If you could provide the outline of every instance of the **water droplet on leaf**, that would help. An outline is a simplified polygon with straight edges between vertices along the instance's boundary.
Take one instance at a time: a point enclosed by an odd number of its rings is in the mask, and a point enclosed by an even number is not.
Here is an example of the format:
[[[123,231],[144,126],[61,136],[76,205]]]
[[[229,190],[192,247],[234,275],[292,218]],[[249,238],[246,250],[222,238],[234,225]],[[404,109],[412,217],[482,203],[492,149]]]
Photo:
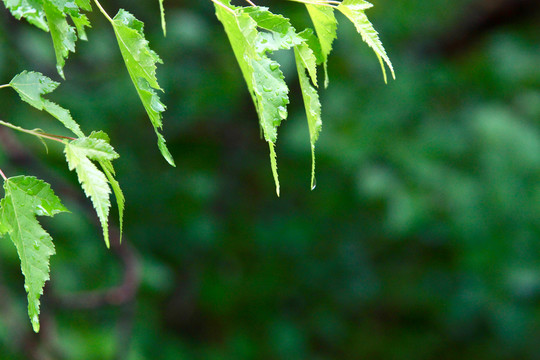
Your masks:
[[[274,71],[279,68],[279,64],[275,63],[271,63],[270,66],[271,71]]]
[[[316,178],[314,177],[313,176],[312,183],[311,191],[315,190],[315,189],[317,185]]]

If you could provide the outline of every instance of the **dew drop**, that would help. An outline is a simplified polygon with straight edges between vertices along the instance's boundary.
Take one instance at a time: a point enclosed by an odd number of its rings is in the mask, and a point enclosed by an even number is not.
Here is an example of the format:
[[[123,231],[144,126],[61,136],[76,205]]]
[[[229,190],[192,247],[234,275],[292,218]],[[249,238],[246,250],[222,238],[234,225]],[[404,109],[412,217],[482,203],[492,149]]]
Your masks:
[[[316,178],[314,177],[312,181],[312,184],[311,191],[315,190],[317,185]]]
[[[271,63],[270,66],[271,71],[274,71],[279,68],[279,64],[275,63]]]
[[[272,89],[268,87],[263,85],[263,90],[267,92],[271,92],[272,90]]]
[[[278,113],[281,118],[284,119],[287,117],[287,112],[286,108],[282,107],[284,106],[279,106],[278,109]]]

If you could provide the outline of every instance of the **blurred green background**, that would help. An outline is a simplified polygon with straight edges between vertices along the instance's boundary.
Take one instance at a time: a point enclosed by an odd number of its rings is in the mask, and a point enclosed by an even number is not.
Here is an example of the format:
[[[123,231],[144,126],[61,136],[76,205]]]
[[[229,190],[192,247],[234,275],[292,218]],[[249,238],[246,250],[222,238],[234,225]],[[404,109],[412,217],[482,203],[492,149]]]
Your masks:
[[[77,191],[76,175],[68,172],[60,146],[50,143],[48,152],[33,138],[1,129],[0,166],[9,175],[35,175],[51,183],[72,213],[41,220],[54,238],[58,254],[52,258],[51,281],[42,300],[42,333],[33,336],[26,314],[26,297],[16,251],[7,237],[0,242],[0,359],[314,359],[540,359],[540,3],[534,0],[380,1],[367,13],[379,32],[396,70],[397,80],[384,84],[377,59],[344,17],[340,16],[339,38],[329,63],[331,84],[322,94],[324,128],[317,146],[317,189],[310,191],[310,152],[308,131],[291,53],[277,53],[291,88],[290,118],[280,126],[277,151],[282,195],[276,198],[266,144],[260,137],[256,114],[228,42],[209,1],[166,1],[168,34],[164,39],[160,29],[158,2],[118,0],[102,4],[111,14],[124,7],[146,23],[147,39],[165,63],[157,69],[166,105],[165,134],[178,168],[170,168],[159,154],[151,127],[123,65],[112,31],[99,12],[90,13],[89,42],[79,42],[65,69],[67,79],[50,98],[69,109],[85,131],[105,129],[122,158],[116,161],[117,175],[127,198],[124,248],[107,251],[93,217],[86,216],[90,206]],[[0,16],[0,83],[5,83],[22,70],[40,71],[58,81],[50,35],[12,18],[4,8]],[[23,126],[66,134],[53,120],[22,103],[14,92],[4,88],[0,96],[0,118]],[[126,262],[137,292],[116,304],[89,304],[95,292],[123,284]],[[297,30],[311,25],[303,5],[284,1],[256,2],[291,17]],[[119,223],[113,211],[111,222]]]

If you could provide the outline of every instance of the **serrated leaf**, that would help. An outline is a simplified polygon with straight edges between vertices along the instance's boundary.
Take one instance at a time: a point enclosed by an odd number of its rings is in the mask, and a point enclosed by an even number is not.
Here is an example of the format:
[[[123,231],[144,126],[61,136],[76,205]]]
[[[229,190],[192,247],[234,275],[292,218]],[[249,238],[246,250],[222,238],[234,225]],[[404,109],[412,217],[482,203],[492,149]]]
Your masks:
[[[102,226],[104,239],[108,248],[110,246],[108,228],[108,217],[111,204],[109,198],[111,191],[105,174],[98,169],[91,160],[102,162],[111,161],[119,157],[114,150],[104,139],[87,137],[68,142],[66,141],[64,150],[70,171],[76,170],[79,182],[86,195],[92,202]]]
[[[303,66],[308,72],[313,83],[316,87],[318,86],[317,75],[317,58],[315,53],[310,46],[314,37],[313,31],[310,29],[306,29],[299,34],[305,41],[299,45],[295,47],[295,54],[298,58],[297,61],[300,60]]]
[[[80,8],[86,11],[92,11],[91,3],[90,0],[75,0],[75,4]]]
[[[70,15],[71,18],[77,30],[78,37],[82,40],[87,40],[87,36],[86,34],[85,27],[91,27],[91,25],[86,15],[82,14],[78,14],[78,16],[74,15]]]
[[[115,175],[115,171],[111,161],[109,160],[100,160],[99,162],[111,186],[115,196],[117,203],[119,214],[120,240],[121,243],[123,231],[123,218],[125,206],[125,198],[118,182],[114,177]],[[89,137],[91,138],[100,139],[110,144],[110,140],[107,134],[101,131],[93,132]]]
[[[25,279],[25,288],[28,294],[28,312],[34,331],[39,332],[40,297],[43,293],[44,284],[49,278],[49,259],[55,252],[51,236],[43,229],[37,220],[35,216],[53,216],[58,213],[68,211],[51,189],[50,185],[33,177],[23,176],[9,178],[4,183],[5,196],[0,203],[0,231],[7,232],[15,245],[21,262],[21,269]]]
[[[329,82],[328,72],[327,69],[328,57],[332,50],[332,45],[337,36],[337,21],[334,14],[334,8],[332,7],[320,5],[306,4],[306,7],[311,18],[320,44],[321,52],[319,62],[323,64],[325,75],[325,87],[327,87]]]
[[[122,56],[133,83],[155,130],[157,134],[162,128],[162,112],[166,109],[165,105],[161,102],[155,90],[162,90],[159,85],[156,76],[156,63],[163,63],[158,55],[149,48],[148,43],[144,36],[144,24],[127,11],[121,9],[113,19],[112,23],[117,39]],[[174,161],[167,148],[162,136],[158,135],[158,146],[163,156],[170,165],[175,166]]]
[[[166,22],[165,17],[164,0],[159,0],[159,4],[160,10],[161,20],[162,30],[165,37],[166,37]]]
[[[39,28],[44,31],[48,32],[49,30],[45,17],[45,13],[41,4],[39,0],[3,0],[5,6],[17,20],[24,18],[31,24]]]
[[[269,143],[271,165],[276,185],[276,190],[279,196],[279,186],[276,156],[274,148],[277,138],[277,128],[283,120],[287,118],[288,90],[279,64],[268,57],[273,51],[292,48],[306,40],[299,37],[289,20],[280,15],[273,14],[263,7],[234,7],[228,0],[224,5],[226,9],[216,3],[216,15],[224,27],[255,105],[265,140]]]
[[[58,87],[59,83],[53,81],[49,78],[37,72],[30,72],[24,71],[14,77],[9,84],[19,95],[21,99],[39,110],[44,110],[60,121],[64,126],[80,137],[85,137],[79,126],[73,119],[69,111],[50,101],[41,96],[52,92]]]
[[[64,78],[63,68],[65,64],[65,59],[69,56],[69,52],[75,52],[75,43],[77,39],[77,36],[75,32],[75,28],[69,25],[66,19],[66,16],[62,9],[58,9],[52,1],[45,0],[43,3],[43,9],[45,13],[52,39],[56,56],[57,70],[61,77]]]
[[[311,186],[312,190],[315,186],[315,144],[318,139],[322,127],[321,110],[321,106],[318,93],[314,86],[310,82],[306,72],[308,72],[312,79],[316,79],[316,61],[314,53],[305,43],[296,47],[295,48],[295,57],[299,79],[303,97],[310,135],[310,139],[312,159]]]
[[[375,53],[381,65],[385,83],[387,81],[386,70],[384,64],[385,63],[389,68],[394,79],[395,79],[395,75],[392,64],[380,40],[377,32],[363,11],[373,6],[365,0],[345,0],[336,8],[340,11],[354,24],[357,30],[361,35],[363,40]]]

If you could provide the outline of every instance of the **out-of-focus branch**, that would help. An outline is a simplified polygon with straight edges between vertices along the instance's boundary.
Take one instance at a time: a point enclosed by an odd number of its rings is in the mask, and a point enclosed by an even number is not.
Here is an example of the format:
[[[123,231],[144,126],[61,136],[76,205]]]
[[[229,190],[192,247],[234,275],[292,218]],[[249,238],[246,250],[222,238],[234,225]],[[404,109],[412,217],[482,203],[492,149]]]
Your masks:
[[[461,52],[465,51],[479,39],[479,38],[492,29],[513,23],[525,21],[537,15],[540,11],[540,1],[536,0],[477,0],[463,10],[464,15],[458,24],[452,26],[452,30],[447,32],[441,37],[430,40],[421,50],[428,55],[437,55],[445,57],[455,56]]]
[[[63,308],[82,309],[94,309],[106,306],[112,305],[116,306],[126,304],[134,300],[138,290],[140,281],[139,266],[135,250],[128,244],[124,242],[121,246],[118,242],[119,236],[115,236],[111,237],[111,250],[119,257],[122,262],[124,274],[122,283],[117,286],[108,289],[85,292],[74,294],[54,294],[54,300],[57,305]]]

